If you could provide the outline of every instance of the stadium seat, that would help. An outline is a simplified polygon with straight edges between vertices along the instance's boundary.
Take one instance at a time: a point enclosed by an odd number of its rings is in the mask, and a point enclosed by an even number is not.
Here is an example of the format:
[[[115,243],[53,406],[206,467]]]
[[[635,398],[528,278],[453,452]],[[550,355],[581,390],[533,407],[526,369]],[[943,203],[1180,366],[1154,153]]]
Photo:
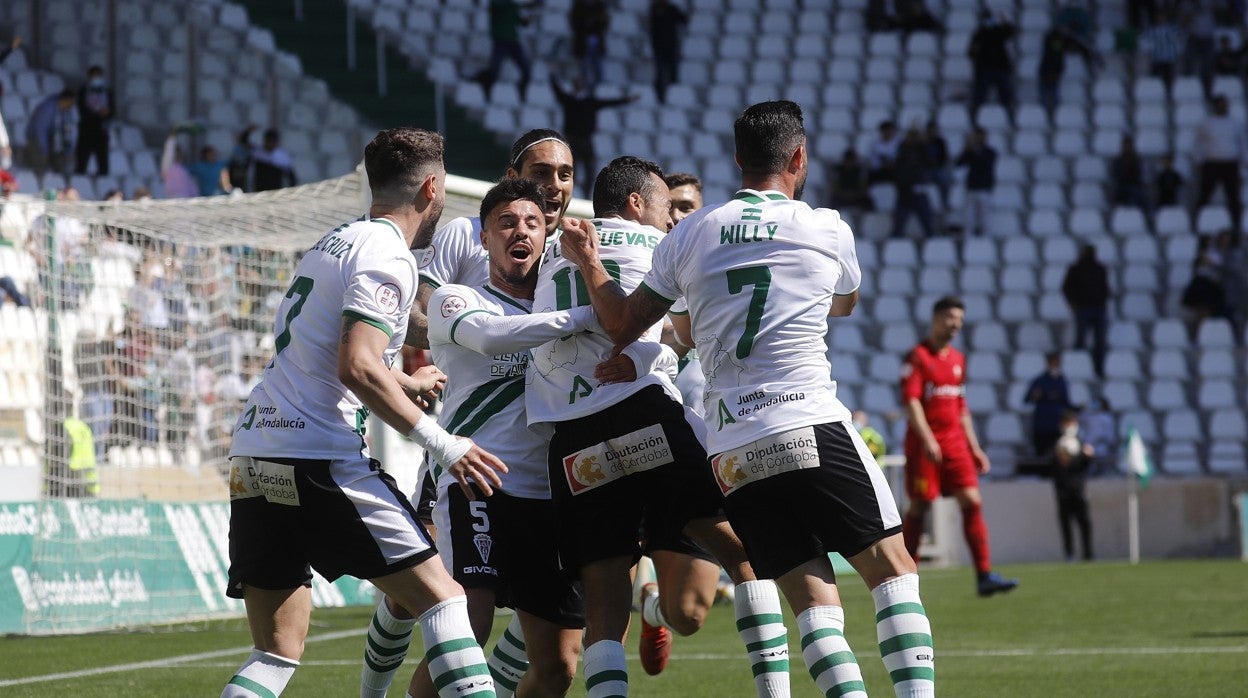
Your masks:
[[[971,293],[993,295],[998,293],[998,289],[996,269],[992,266],[968,266],[960,267],[959,274],[959,287],[961,294]]]
[[[1097,104],[1093,109],[1092,120],[1092,125],[1099,130],[1110,129],[1121,131],[1128,128],[1125,108],[1121,103],[1106,102]]]
[[[900,357],[905,355],[917,344],[919,337],[915,324],[911,321],[887,323],[882,331],[880,344],[883,350]]]
[[[1086,237],[1105,234],[1106,230],[1105,222],[1101,210],[1087,208],[1079,208],[1072,211],[1069,218],[1069,232],[1080,237]]]
[[[1120,151],[1122,132],[1116,130],[1104,129],[1099,129],[1093,133],[1091,147],[1091,151],[1097,155],[1106,158],[1116,157]]]
[[[944,266],[933,266],[925,265],[920,272],[918,283],[918,288],[922,288],[925,292],[942,295],[958,293],[958,285],[954,277],[954,265]]]
[[[1144,376],[1136,350],[1115,348],[1109,350],[1106,355],[1105,366],[1106,377],[1110,379],[1116,379],[1132,381],[1140,379]]]
[[[1137,385],[1133,380],[1119,379],[1112,379],[1105,382],[1100,392],[1112,407],[1119,409],[1129,408],[1140,404],[1140,397]]]
[[[1016,115],[1016,123],[1017,127],[1025,131],[1038,132],[1047,132],[1050,128],[1049,120],[1047,112],[1039,104],[1022,104],[1017,108]]]
[[[1168,441],[1163,446],[1161,454],[1161,467],[1167,474],[1182,476],[1197,475],[1202,474],[1200,455],[1196,443],[1192,441]]]
[[[1209,431],[1211,437],[1217,439],[1230,439],[1242,441],[1248,437],[1248,418],[1242,409],[1236,408],[1222,409],[1211,412],[1208,417]]]
[[[912,316],[911,304],[906,296],[891,294],[883,290],[880,295],[873,301],[871,317],[874,321],[883,323],[908,322]]]
[[[1020,348],[1011,355],[1011,363],[1010,374],[1015,381],[1030,381],[1046,368],[1046,364],[1043,350],[1029,348]]]
[[[1205,319],[1201,324],[1197,332],[1197,345],[1204,349],[1221,348],[1233,348],[1236,344],[1230,323],[1225,320],[1217,318]]]
[[[1021,446],[1028,442],[1024,431],[1021,417],[1015,414],[1005,413],[997,413],[989,415],[983,435],[985,442],[1000,445]]]
[[[1140,209],[1132,207],[1118,207],[1113,208],[1110,227],[1112,233],[1119,236],[1137,236],[1126,249],[1128,259],[1132,259],[1131,254],[1134,248],[1145,246],[1145,242],[1152,243],[1152,239],[1139,237],[1148,234],[1148,225],[1143,213]],[[1155,244],[1153,244],[1153,259],[1156,259],[1155,250]]]
[[[1200,381],[1197,396],[1197,403],[1201,409],[1212,410],[1231,408],[1237,408],[1241,406],[1241,397],[1236,390],[1233,384],[1224,379],[1218,378],[1214,379],[1204,379]]]
[[[1094,182],[1100,183],[1108,180],[1108,176],[1105,162],[1102,158],[1093,156],[1086,155],[1076,158],[1074,166],[1074,177],[1079,183]]]
[[[1122,294],[1119,303],[1119,316],[1131,320],[1151,320],[1156,318],[1158,313],[1158,307],[1155,299],[1151,293],[1133,291]]]
[[[1069,265],[1077,259],[1078,249],[1076,242],[1069,237],[1048,237],[1042,241],[1042,258],[1048,265]]]
[[[1041,131],[1021,130],[1014,134],[1011,150],[1018,155],[1029,158],[1033,158],[1048,153],[1049,149],[1047,136]]]
[[[1225,206],[1215,205],[1209,205],[1201,209],[1197,217],[1196,230],[1202,234],[1215,234],[1231,226],[1231,217]]]
[[[875,384],[867,384],[864,389],[860,391],[861,408],[876,414],[885,414],[898,411],[898,392],[896,388]]]
[[[1187,397],[1183,382],[1175,380],[1161,380],[1152,382],[1149,386],[1146,398],[1149,407],[1155,410],[1176,410],[1187,406]]]
[[[1231,349],[1204,349],[1198,352],[1197,367],[1197,374],[1203,379],[1229,379],[1236,376],[1236,368],[1234,356]]]
[[[1209,447],[1207,462],[1208,468],[1211,473],[1237,475],[1243,476],[1248,467],[1248,457],[1245,453],[1245,447],[1242,441],[1214,438]]]
[[[830,349],[838,353],[859,354],[866,353],[868,349],[859,326],[851,323],[837,323],[829,325],[829,329],[826,339]]]
[[[984,351],[977,351],[968,352],[967,359],[968,371],[976,381],[991,383],[1005,383],[1007,379],[1002,363],[1000,355],[996,350]]]
[[[969,409],[973,412],[995,413],[1001,409],[998,393],[995,387],[990,383],[977,380],[967,381],[965,398]]]

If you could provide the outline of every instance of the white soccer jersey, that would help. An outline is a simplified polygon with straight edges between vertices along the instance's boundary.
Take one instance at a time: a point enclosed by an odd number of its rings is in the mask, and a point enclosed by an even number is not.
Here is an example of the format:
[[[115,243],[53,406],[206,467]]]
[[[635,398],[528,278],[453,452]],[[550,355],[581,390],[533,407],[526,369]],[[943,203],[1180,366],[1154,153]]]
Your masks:
[[[826,353],[827,318],[834,294],[850,294],[858,288],[861,278],[852,231],[835,210],[812,208],[773,191],[742,190],[728,203],[695,211],[667,236],[654,252],[652,269],[642,284],[661,298],[687,300],[694,339],[706,381],[705,405],[710,453],[722,452],[779,432],[820,423],[850,419],[850,413],[837,398]]]
[[[612,355],[613,343],[606,335],[589,333],[571,336],[552,341],[534,349],[526,400],[530,423],[564,421],[590,415],[612,405],[650,385],[662,385],[673,398],[679,401],[680,395],[666,374],[657,369],[642,375],[646,367],[638,366],[639,375],[636,381],[601,385],[594,378],[595,367]],[[606,268],[627,292],[637,287],[650,267],[651,254],[665,234],[654,228],[618,218],[594,219],[600,239],[600,255]],[[543,312],[589,305],[591,301],[578,267],[561,255],[559,240],[548,241],[541,265],[534,304],[534,309]],[[661,337],[661,322],[648,329],[641,340],[657,343]]]
[[[328,459],[357,458],[368,453],[363,436],[369,410],[337,378],[343,316],[352,317],[381,329],[391,338],[382,359],[391,366],[401,349],[417,282],[417,266],[398,226],[385,219],[362,219],[333,229],[308,251],[297,266],[292,284],[278,308],[275,330],[275,354],[249,398],[235,426],[230,455]]]
[[[430,346],[435,364],[449,376],[439,423],[452,434],[471,438],[477,445],[501,459],[510,469],[501,476],[502,490],[516,497],[550,499],[546,451],[552,431],[547,425],[528,426],[524,405],[525,376],[530,357],[529,349],[544,342],[594,326],[592,309],[587,307],[552,313],[530,314],[531,301],[513,298],[487,284],[477,289],[453,284],[440,287],[431,297],[428,308]],[[456,483],[452,475],[435,465],[439,490]]]
[[[416,253],[419,264],[420,281],[439,287],[448,284],[460,284],[476,288],[484,284],[489,280],[488,256],[481,242],[481,223],[478,217],[460,217],[454,219],[436,231],[429,247]]]

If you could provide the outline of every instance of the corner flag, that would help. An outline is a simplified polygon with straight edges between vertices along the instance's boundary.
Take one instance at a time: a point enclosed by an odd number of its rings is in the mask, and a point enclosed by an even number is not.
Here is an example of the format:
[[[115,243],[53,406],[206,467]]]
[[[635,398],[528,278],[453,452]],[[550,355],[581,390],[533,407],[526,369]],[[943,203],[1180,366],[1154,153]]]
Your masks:
[[[1139,480],[1141,488],[1146,488],[1154,472],[1154,466],[1143,441],[1134,425],[1129,425],[1127,435],[1123,446],[1125,462],[1128,472],[1136,476]]]

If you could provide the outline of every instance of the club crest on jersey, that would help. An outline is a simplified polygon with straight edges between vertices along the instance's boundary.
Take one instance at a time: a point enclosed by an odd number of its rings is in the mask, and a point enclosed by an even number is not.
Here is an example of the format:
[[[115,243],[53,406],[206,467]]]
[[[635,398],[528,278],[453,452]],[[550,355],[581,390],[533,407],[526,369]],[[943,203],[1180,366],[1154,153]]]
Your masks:
[[[463,310],[467,304],[465,299],[456,295],[451,295],[444,299],[440,307],[440,311],[443,318],[448,318]]]
[[[962,375],[963,370],[961,365],[955,364],[952,368],[955,377],[960,379]]]
[[[433,260],[435,253],[435,247],[431,244],[430,246],[423,250],[420,256],[417,260],[417,266],[422,269],[429,265]]]
[[[384,283],[378,287],[375,293],[375,300],[379,308],[384,312],[388,314],[396,312],[398,310],[401,300],[401,293],[399,289],[395,284],[389,283]]]

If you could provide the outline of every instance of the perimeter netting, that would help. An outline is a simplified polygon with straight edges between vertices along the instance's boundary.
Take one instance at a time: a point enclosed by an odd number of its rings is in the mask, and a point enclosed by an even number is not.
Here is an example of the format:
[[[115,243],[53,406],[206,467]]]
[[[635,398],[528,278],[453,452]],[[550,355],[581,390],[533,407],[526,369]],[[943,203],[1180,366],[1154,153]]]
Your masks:
[[[0,311],[4,331],[0,351],[0,466],[12,487],[0,507],[0,558],[8,562],[0,577],[0,632],[52,633],[241,613],[241,604],[224,597],[228,531],[227,455],[233,422],[272,351],[274,313],[300,256],[330,229],[368,210],[362,174],[356,174],[280,191],[240,196],[111,204],[31,201],[7,204],[5,215],[26,222],[26,239],[0,249],[0,268],[29,299],[29,307],[5,302]],[[452,178],[443,219],[476,214],[484,183]],[[319,578],[313,594],[323,606],[359,602],[368,591],[353,580],[330,585]]]

